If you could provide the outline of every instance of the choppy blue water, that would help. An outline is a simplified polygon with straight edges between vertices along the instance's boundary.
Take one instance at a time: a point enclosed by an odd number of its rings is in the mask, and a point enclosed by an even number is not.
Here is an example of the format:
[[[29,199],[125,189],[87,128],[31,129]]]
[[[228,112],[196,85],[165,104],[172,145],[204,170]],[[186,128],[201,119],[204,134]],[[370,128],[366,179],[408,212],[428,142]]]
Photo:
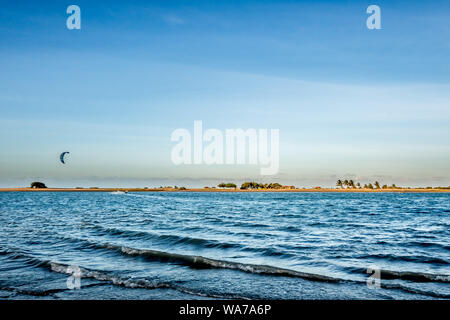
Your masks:
[[[409,194],[387,193],[378,194],[290,193],[71,193],[0,193],[0,299],[187,299],[210,298],[279,299],[450,299],[450,194]],[[367,285],[369,267],[380,270],[380,280],[374,279]]]

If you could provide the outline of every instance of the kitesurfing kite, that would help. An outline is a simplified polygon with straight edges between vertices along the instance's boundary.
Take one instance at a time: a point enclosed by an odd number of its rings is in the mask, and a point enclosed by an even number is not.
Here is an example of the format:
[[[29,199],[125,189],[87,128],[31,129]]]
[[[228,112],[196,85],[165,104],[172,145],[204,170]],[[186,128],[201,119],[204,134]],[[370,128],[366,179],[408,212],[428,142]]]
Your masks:
[[[70,152],[66,151],[60,154],[60,160],[64,165],[65,163],[64,158],[66,154],[70,154],[68,153]]]

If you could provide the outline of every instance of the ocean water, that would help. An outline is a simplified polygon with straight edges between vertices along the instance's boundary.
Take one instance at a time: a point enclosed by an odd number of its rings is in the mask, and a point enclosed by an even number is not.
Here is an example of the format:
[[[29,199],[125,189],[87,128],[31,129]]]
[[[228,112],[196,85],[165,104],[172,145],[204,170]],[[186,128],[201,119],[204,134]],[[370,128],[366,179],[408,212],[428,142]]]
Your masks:
[[[255,299],[450,299],[450,194],[350,193],[132,193],[49,193],[0,193],[0,299],[7,299]]]

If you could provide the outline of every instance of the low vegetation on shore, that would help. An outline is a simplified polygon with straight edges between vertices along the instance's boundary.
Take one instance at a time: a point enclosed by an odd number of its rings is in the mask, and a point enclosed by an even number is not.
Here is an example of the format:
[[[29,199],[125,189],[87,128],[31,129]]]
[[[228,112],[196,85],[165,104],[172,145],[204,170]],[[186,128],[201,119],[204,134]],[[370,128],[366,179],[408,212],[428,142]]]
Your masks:
[[[0,192],[17,191],[98,191],[102,192],[125,191],[132,191],[136,192],[145,191],[189,191],[196,192],[207,191],[205,192],[224,191],[236,192],[243,191],[282,191],[305,192],[397,192],[450,192],[450,186],[429,187],[399,187],[394,184],[389,186],[386,184],[381,185],[378,181],[371,183],[362,184],[351,180],[338,180],[334,188],[316,186],[311,188],[290,186],[282,185],[278,183],[243,182],[239,188],[235,183],[226,183],[222,182],[215,187],[206,186],[202,188],[193,188],[181,186],[139,187],[90,187],[58,188],[48,187],[42,182],[31,182],[30,187],[20,188],[22,187],[10,188],[0,188]]]
[[[386,184],[381,185],[378,181],[376,181],[372,184],[373,183],[369,183],[362,185],[361,185],[360,181],[355,183],[352,179],[347,180],[347,179],[343,180],[339,179],[336,183],[336,187],[342,189],[370,189],[368,190],[375,189],[401,189],[399,190],[408,189],[442,189],[446,190],[450,189],[450,186],[444,187],[438,186],[440,187],[433,187],[429,186],[425,187],[400,187],[395,184],[388,185]]]
[[[252,181],[253,182],[246,182],[242,183],[240,189],[243,190],[249,190],[268,189],[297,189],[293,186],[284,186],[278,183],[260,183]],[[237,189],[237,185],[233,183],[221,183],[216,187],[220,188],[231,189]]]
[[[222,188],[235,189],[237,188],[237,185],[233,183],[221,183],[217,185],[218,188]]]
[[[336,185],[339,188],[344,189],[348,188],[355,189],[402,189],[401,187],[397,187],[394,183],[390,186],[389,186],[385,184],[381,186],[380,185],[379,181],[375,181],[372,185],[372,183],[365,184],[362,186],[360,182],[355,183],[354,181],[350,179],[351,180],[344,179],[346,180],[339,180],[341,179],[337,180]]]
[[[45,183],[40,182],[32,182],[30,185],[31,188],[38,189],[44,189],[48,187],[44,184]]]

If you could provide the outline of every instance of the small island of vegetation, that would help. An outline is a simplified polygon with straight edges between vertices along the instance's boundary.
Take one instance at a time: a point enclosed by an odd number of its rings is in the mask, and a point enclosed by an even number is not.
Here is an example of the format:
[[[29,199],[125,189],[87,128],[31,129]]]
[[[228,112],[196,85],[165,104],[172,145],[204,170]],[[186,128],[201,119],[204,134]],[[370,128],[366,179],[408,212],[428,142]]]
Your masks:
[[[30,185],[31,188],[36,189],[44,189],[48,187],[44,184],[45,183],[40,182],[32,182]]]

